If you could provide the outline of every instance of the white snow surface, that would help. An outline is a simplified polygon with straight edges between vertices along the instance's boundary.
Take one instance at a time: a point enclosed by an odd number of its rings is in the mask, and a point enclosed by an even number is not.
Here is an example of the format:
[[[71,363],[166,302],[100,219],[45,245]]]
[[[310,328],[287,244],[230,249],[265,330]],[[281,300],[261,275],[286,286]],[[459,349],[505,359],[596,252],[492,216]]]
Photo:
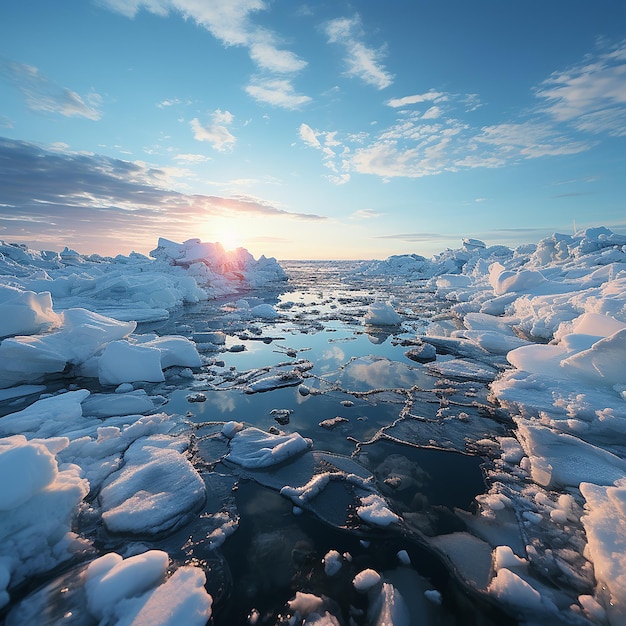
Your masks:
[[[181,566],[167,579],[168,554],[159,550],[151,550],[125,559],[115,553],[108,553],[91,562],[86,571],[84,584],[87,596],[87,605],[90,613],[101,623],[154,626],[174,626],[178,624],[193,626],[203,626],[212,615],[212,598],[204,589],[205,573],[197,566]]]
[[[249,427],[234,434],[230,439],[230,451],[226,458],[230,461],[244,468],[262,468],[280,463],[295,455],[300,454],[312,446],[312,441],[296,433],[280,435],[274,435],[253,427]]]

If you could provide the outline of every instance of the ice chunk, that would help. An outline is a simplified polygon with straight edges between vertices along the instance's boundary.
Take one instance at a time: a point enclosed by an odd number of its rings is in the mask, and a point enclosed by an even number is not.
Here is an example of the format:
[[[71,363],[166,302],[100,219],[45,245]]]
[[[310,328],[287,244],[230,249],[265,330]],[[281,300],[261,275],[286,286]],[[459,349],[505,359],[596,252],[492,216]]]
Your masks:
[[[624,356],[626,352],[626,327],[609,336],[596,342],[588,349],[577,353],[562,360],[561,365],[566,373],[593,385],[626,385],[626,369],[624,365]]]
[[[297,433],[281,435],[273,435],[256,428],[250,427],[237,433],[230,439],[230,451],[226,458],[230,461],[245,468],[258,468],[271,466],[303,452],[312,446],[312,440],[304,438]]]
[[[232,439],[237,432],[242,431],[245,425],[241,422],[231,421],[224,424],[222,431],[223,435],[229,439]]]
[[[609,623],[613,626],[617,626],[626,622],[626,478],[622,478],[613,485],[603,486],[591,483],[581,483],[580,490],[585,499],[585,514],[582,519],[587,537],[589,555],[593,563],[595,575],[599,585],[605,585],[610,595],[606,608]]]
[[[541,594],[525,580],[507,568],[503,568],[498,570],[497,574],[492,580],[487,590],[501,601],[519,607],[523,607],[527,610],[542,610],[542,601]]]
[[[151,411],[155,408],[152,400],[142,388],[138,390],[124,393],[108,394],[93,394],[82,403],[83,414],[87,416],[104,417],[118,416],[145,413]]]
[[[0,421],[0,435],[5,435],[23,433],[31,433],[47,437],[60,434],[71,424],[77,424],[82,417],[82,408],[81,404],[91,393],[87,390],[81,389],[41,399],[21,411],[4,416]]]
[[[181,624],[188,626],[204,626],[212,616],[212,596],[205,590],[206,577],[203,571],[198,567],[192,566],[184,566],[179,568],[162,584],[144,594],[138,598],[123,599],[114,611],[115,618],[114,623],[118,626],[177,626]]]
[[[397,313],[389,303],[381,302],[375,302],[370,304],[364,318],[364,323],[368,325],[381,326],[395,326],[400,324],[402,320],[401,316]]]
[[[165,369],[172,366],[191,367],[200,367],[202,362],[193,342],[182,336],[168,335],[145,342],[141,344],[144,347],[150,347],[157,348],[161,353],[161,368]]]
[[[497,373],[496,369],[488,365],[467,359],[462,359],[449,359],[426,363],[426,367],[430,370],[437,372],[445,376],[453,378],[468,379],[480,381],[491,381],[496,377]]]
[[[0,493],[0,511],[8,511],[22,505],[47,486],[55,481],[58,473],[56,460],[45,445],[34,443],[28,443],[25,437],[18,435],[4,439],[0,439],[0,477],[2,477],[2,489]]]
[[[376,494],[371,494],[361,498],[361,504],[357,509],[357,515],[364,521],[372,525],[385,527],[392,523],[398,523],[400,518],[390,510],[387,504],[383,498]]]
[[[44,573],[72,556],[73,551],[84,549],[87,544],[78,540],[71,530],[80,503],[89,491],[89,485],[81,476],[80,469],[74,465],[57,466],[56,454],[68,444],[67,439],[62,438],[43,441],[28,441],[20,434],[0,440],[0,554],[0,598],[5,597],[2,590],[7,588],[7,571],[10,576],[12,585],[21,582],[26,576]]]
[[[160,382],[165,379],[161,367],[161,352],[158,348],[140,345],[133,345],[124,341],[114,341],[108,344],[98,362],[98,375],[101,385],[118,385],[125,382],[143,381],[148,382]]]
[[[151,550],[144,553],[124,559],[116,553],[109,553],[91,562],[86,571],[86,578],[85,585],[89,611],[95,616],[101,620],[107,617],[107,613],[112,612],[121,600],[134,597],[157,585],[165,576],[169,561],[168,553],[158,550]]]
[[[279,314],[272,305],[268,304],[260,304],[250,308],[250,312],[252,316],[261,318],[269,320],[278,318]]]
[[[358,573],[353,580],[353,584],[356,590],[362,593],[364,593],[368,591],[381,583],[382,579],[379,573],[372,569],[365,569]]]
[[[546,281],[542,273],[536,270],[505,270],[503,266],[498,263],[495,263],[490,276],[490,280],[496,294],[501,295],[513,292],[529,292]]]
[[[333,576],[338,573],[342,566],[343,561],[341,555],[338,551],[334,550],[329,550],[326,554],[323,559],[324,571],[327,576]]]
[[[520,441],[530,461],[532,479],[538,484],[545,487],[566,486],[577,486],[582,482],[593,482],[603,485],[611,484],[616,480],[626,475],[626,461],[608,451],[583,441],[567,433],[557,433],[546,427],[518,418],[517,423]]]
[[[175,528],[184,520],[187,514],[201,504],[206,496],[204,482],[192,465],[180,451],[188,445],[183,439],[159,436],[152,436],[138,440],[129,447],[125,454],[123,467],[107,479],[100,493],[103,521],[110,531],[138,534],[152,535]]]
[[[0,338],[17,335],[28,335],[35,334],[47,329],[60,325],[61,317],[53,311],[51,294],[48,292],[38,293],[23,290],[8,286],[0,285]]]

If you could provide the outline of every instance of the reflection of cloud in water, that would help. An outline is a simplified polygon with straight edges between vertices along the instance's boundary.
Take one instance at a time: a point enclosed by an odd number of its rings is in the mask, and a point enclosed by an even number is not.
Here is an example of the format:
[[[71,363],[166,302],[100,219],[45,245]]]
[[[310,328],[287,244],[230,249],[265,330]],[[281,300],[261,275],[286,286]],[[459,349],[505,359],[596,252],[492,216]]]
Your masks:
[[[345,353],[340,347],[336,346],[332,346],[332,347],[325,351],[322,355],[322,359],[327,360],[333,360],[340,364],[344,362],[346,358]]]
[[[420,377],[420,372],[403,364],[383,358],[370,357],[356,359],[346,365],[340,377],[340,383],[345,387],[351,387],[352,380],[358,383],[360,388],[381,389],[409,388],[419,383]]]
[[[230,394],[227,395],[219,392],[217,392],[212,399],[212,403],[211,403],[214,408],[222,413],[232,413],[235,409],[236,403],[234,397]]]

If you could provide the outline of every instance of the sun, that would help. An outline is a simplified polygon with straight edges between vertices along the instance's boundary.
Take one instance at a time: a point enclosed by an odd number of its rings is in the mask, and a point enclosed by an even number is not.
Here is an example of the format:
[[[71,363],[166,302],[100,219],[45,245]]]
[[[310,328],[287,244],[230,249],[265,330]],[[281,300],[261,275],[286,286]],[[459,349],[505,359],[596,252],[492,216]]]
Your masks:
[[[240,234],[234,231],[230,230],[223,230],[218,232],[216,239],[217,242],[221,243],[225,250],[234,250],[242,246],[242,240]]]

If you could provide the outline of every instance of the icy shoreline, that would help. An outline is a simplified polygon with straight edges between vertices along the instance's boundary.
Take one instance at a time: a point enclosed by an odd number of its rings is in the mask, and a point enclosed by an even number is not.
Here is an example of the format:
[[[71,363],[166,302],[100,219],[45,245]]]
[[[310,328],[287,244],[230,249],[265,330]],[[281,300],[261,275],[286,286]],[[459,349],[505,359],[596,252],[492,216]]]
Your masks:
[[[465,393],[466,411],[443,404],[432,421],[411,421],[408,409],[379,432],[436,447],[436,434],[420,434],[420,428],[459,429],[472,449],[491,459],[487,492],[476,497],[477,513],[457,512],[466,529],[428,539],[478,593],[486,594],[524,622],[620,625],[626,618],[626,506],[626,446],[620,439],[626,428],[626,238],[599,227],[573,236],[559,235],[514,250],[470,240],[429,260],[415,254],[356,264],[344,280],[374,285],[376,295],[365,300],[312,307],[305,322],[313,332],[331,320],[360,325],[375,340],[412,335],[410,365],[379,357],[358,357],[343,364],[334,384],[358,397],[376,392],[383,375],[393,379],[385,393],[415,408],[423,376],[456,383]],[[206,475],[196,461],[193,432],[183,415],[156,411],[165,403],[157,385],[224,387],[230,379],[249,394],[295,387],[301,399],[323,395],[331,383],[295,350],[285,352],[294,360],[241,374],[213,373],[216,355],[240,350],[218,332],[181,335],[135,334],[137,321],[164,319],[180,305],[285,281],[286,273],[272,258],[256,261],[243,249],[228,254],[217,244],[159,242],[153,260],[138,255],[113,259],[33,252],[11,244],[0,245],[0,398],[15,404],[46,391],[46,380],[62,377],[69,382],[65,393],[46,394],[22,410],[5,409],[0,422],[0,478],[6,486],[0,495],[0,605],[9,605],[11,590],[30,577],[47,572],[67,560],[85,561],[95,556],[90,540],[74,532],[77,516],[99,518],[108,531],[148,538],[179,529],[207,503]],[[378,527],[409,523],[376,487],[371,474],[353,461],[328,471],[329,458],[295,430],[278,433],[253,428],[246,422],[225,421],[209,438],[227,464],[258,481],[265,466],[311,466],[298,484],[288,472],[269,484],[300,509],[326,491],[348,490],[360,505],[355,511],[362,524]],[[182,564],[167,578],[168,554],[151,551],[141,555],[100,555],[83,576],[90,614],[99,619],[136,619],[178,594],[187,623],[204,623],[213,609],[201,567]],[[282,309],[249,297],[223,310],[245,344],[264,325],[304,324],[296,302],[285,301]],[[370,596],[370,624],[386,613],[393,624],[408,624],[402,598],[391,583],[362,575],[354,586]],[[507,435],[491,434],[471,412],[472,381],[483,386],[515,426]],[[401,286],[410,285],[448,306],[449,315],[422,317]],[[334,615],[330,604],[296,595],[291,607],[294,615]],[[237,528],[236,517],[221,512],[212,532],[217,547]],[[70,381],[90,380],[103,389],[93,394]],[[137,588],[124,589],[130,571],[142,582]],[[332,424],[348,434],[352,425],[345,418]],[[44,525],[39,521],[43,510],[54,510]]]

